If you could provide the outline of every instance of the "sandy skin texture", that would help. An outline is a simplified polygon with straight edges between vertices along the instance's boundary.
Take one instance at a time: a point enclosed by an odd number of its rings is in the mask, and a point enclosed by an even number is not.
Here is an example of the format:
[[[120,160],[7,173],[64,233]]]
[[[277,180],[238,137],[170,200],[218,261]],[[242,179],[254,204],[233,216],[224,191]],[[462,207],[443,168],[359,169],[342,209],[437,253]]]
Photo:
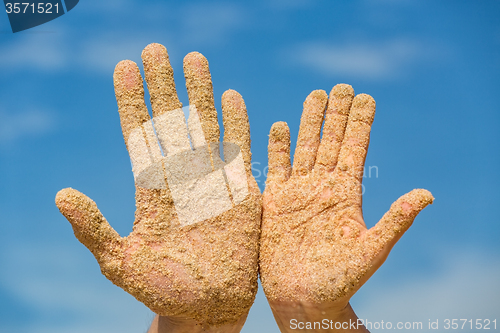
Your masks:
[[[250,161],[250,136],[248,119],[243,98],[236,92],[231,90],[225,92],[222,98],[223,119],[225,128],[224,141],[235,143],[240,147],[244,160],[250,194],[239,204],[222,214],[209,220],[182,227],[178,223],[173,200],[169,189],[147,189],[136,186],[136,211],[133,232],[128,236],[122,238],[111,228],[93,201],[81,193],[70,188],[62,190],[56,195],[56,203],[61,212],[71,223],[77,238],[94,254],[104,275],[115,284],[131,294],[158,315],[197,320],[202,326],[213,327],[236,322],[246,315],[254,300],[257,289],[257,267],[261,209],[261,196],[256,183],[251,174]],[[131,61],[122,61],[116,67],[114,75],[115,90],[123,133],[126,143],[131,131],[150,119],[144,100],[144,92],[141,75],[136,64]],[[194,52],[184,57],[184,67],[190,104],[194,104],[200,113],[201,123],[207,142],[219,142],[219,129],[213,100],[212,83],[207,61],[201,54]],[[150,44],[144,49],[142,56],[154,117],[182,106],[177,97],[172,70],[166,49],[160,44]]]
[[[269,172],[263,198],[262,232],[260,254],[260,272],[264,291],[272,307],[290,304],[328,304],[339,309],[345,309],[350,298],[384,261],[393,245],[410,226],[418,213],[434,200],[431,193],[422,189],[414,190],[398,199],[374,227],[367,230],[362,215],[361,184],[370,131],[375,112],[375,102],[371,96],[364,94],[355,96],[351,85],[339,84],[333,88],[329,96],[322,90],[313,91],[305,100],[294,160],[293,169],[290,164],[290,135],[288,127],[284,122],[275,123],[271,128],[269,142]],[[324,120],[324,127],[322,139],[319,134]]]

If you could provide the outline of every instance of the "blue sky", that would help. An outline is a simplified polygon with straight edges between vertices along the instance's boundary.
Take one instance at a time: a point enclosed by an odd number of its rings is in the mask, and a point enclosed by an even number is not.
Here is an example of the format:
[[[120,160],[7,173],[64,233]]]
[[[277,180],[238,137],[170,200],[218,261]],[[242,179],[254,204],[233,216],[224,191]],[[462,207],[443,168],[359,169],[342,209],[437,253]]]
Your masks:
[[[357,93],[370,93],[378,103],[366,165],[373,167],[371,176],[365,179],[364,214],[368,227],[374,225],[395,199],[414,188],[427,188],[435,195],[435,203],[424,210],[395,248],[384,265],[351,301],[359,317],[374,321],[423,321],[450,318],[487,318],[500,320],[500,286],[499,203],[500,89],[500,3],[496,1],[437,1],[385,0],[335,1],[281,0],[246,2],[227,2],[82,0],[70,13],[41,26],[12,35],[6,13],[0,17],[0,332],[144,332],[153,316],[147,308],[105,279],[91,253],[74,238],[71,227],[54,205],[54,196],[60,188],[74,187],[91,197],[121,236],[131,232],[135,208],[133,177],[121,132],[112,82],[113,67],[123,58],[139,62],[142,49],[153,41],[167,46],[181,100],[187,106],[181,60],[188,52],[199,51],[209,59],[217,107],[220,111],[220,97],[226,89],[232,88],[244,95],[251,125],[253,159],[256,177],[267,163],[267,135],[273,121],[287,121],[295,141],[304,99],[314,88],[328,91],[337,83],[350,83]],[[260,291],[243,332],[278,332],[263,295]],[[262,189],[265,177],[257,177]]]

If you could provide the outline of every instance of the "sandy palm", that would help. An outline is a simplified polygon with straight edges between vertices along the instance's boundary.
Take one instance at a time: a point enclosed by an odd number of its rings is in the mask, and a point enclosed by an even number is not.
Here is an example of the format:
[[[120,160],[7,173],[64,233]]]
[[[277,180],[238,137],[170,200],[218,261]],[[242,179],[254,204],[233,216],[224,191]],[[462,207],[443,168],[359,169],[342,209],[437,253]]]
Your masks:
[[[106,277],[160,315],[192,319],[208,324],[216,325],[235,321],[247,313],[254,299],[257,288],[257,272],[258,242],[261,211],[260,193],[251,173],[250,135],[245,103],[236,91],[226,91],[222,98],[223,118],[225,130],[224,141],[236,143],[241,148],[250,192],[244,201],[219,216],[197,223],[185,226],[179,225],[170,189],[148,189],[136,185],[136,211],[133,232],[127,237],[122,238],[112,229],[91,199],[73,189],[64,189],[57,194],[56,203],[60,210],[72,224],[76,237],[93,253]],[[124,138],[130,153],[129,138],[131,131],[150,119],[145,105],[142,78],[136,64],[131,61],[122,61],[116,67],[114,77],[116,95]],[[219,130],[213,98],[212,84],[207,61],[201,54],[193,52],[184,58],[184,70],[190,103],[198,109],[205,138],[209,142],[219,142]],[[166,49],[158,44],[151,44],[144,49],[142,56],[154,117],[181,107],[176,91],[173,76]]]
[[[265,294],[271,302],[300,302],[337,304],[341,308],[346,306],[350,298],[384,261],[393,245],[410,226],[417,214],[434,199],[427,190],[414,190],[398,199],[374,227],[367,230],[362,215],[362,194],[361,184],[370,131],[375,112],[375,101],[368,95],[362,94],[355,97],[351,86],[341,84],[333,87],[329,99],[324,91],[313,91],[305,100],[295,156],[292,170],[290,163],[290,136],[286,122],[275,123],[271,129],[269,143],[269,173],[263,197],[263,209],[260,257],[260,271]],[[324,126],[321,141],[320,134],[324,119]]]

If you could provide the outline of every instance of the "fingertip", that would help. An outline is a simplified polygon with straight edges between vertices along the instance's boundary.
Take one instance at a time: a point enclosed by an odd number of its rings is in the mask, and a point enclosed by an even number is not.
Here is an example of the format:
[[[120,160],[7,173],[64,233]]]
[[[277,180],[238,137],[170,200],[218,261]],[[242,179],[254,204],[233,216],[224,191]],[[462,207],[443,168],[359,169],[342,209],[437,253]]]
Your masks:
[[[321,89],[317,89],[319,90],[315,90],[310,93],[307,98],[312,99],[316,99],[322,101],[326,100],[328,97],[327,93],[323,90]]]
[[[59,191],[56,195],[55,201],[57,206],[61,211],[61,212],[70,213],[71,211],[80,210],[84,208],[87,209],[92,206],[96,206],[92,200],[82,193],[72,188],[66,188]]]
[[[362,93],[357,95],[356,95],[353,102],[353,106],[356,107],[362,108],[363,107],[369,107],[374,108],[375,104],[375,101],[372,96],[364,93]]]
[[[80,230],[91,220],[100,215],[100,213],[96,205],[92,200],[82,193],[72,188],[66,188],[59,191],[56,195],[55,203],[59,210],[71,224],[75,230]]]
[[[204,71],[208,69],[208,60],[200,53],[196,51],[194,51],[189,53],[184,57],[183,62],[184,68],[191,68],[196,69],[202,71]]]
[[[414,193],[414,195],[419,197],[426,202],[428,203],[426,204],[432,204],[435,198],[433,196],[431,192],[425,189],[415,189],[410,192],[410,193]]]
[[[323,90],[314,90],[307,96],[304,102],[304,112],[309,113],[311,113],[306,111],[307,110],[311,109],[316,111],[319,110],[324,110],[326,106],[328,100],[328,96],[326,92]]]
[[[67,193],[69,189],[70,188],[64,189],[63,189],[57,192],[56,196],[55,197],[55,203],[59,210],[60,210],[60,212],[64,205],[66,197],[67,197]]]
[[[166,65],[170,68],[168,53],[166,47],[160,44],[156,43],[152,43],[147,45],[142,52],[141,56],[144,67],[145,72],[147,77],[148,72],[156,72],[153,70],[159,66]]]
[[[433,203],[434,198],[431,193],[427,190],[423,189],[414,189],[399,198],[391,207],[391,211],[402,216],[406,219],[410,219],[413,220],[424,208]]]
[[[290,141],[290,133],[289,128],[286,122],[282,121],[278,121],[280,122],[275,122],[272,126],[270,132],[270,138],[274,140],[275,141]]]
[[[413,208],[415,210],[420,211],[430,204],[432,204],[434,200],[434,198],[430,191],[429,191],[425,189],[415,189],[410,192],[407,195],[403,196],[403,202],[410,204]]]
[[[142,59],[146,58],[150,58],[153,60],[155,59],[162,60],[157,58],[160,57],[167,53],[167,51],[166,47],[161,44],[157,43],[151,43],[146,46],[143,50],[141,54]]]
[[[115,67],[115,71],[114,69],[115,76],[122,74],[127,73],[136,69],[138,69],[138,66],[134,61],[130,60],[121,60]]]
[[[116,92],[119,93],[125,90],[131,90],[139,85],[142,86],[142,79],[138,65],[134,61],[128,60],[121,60],[116,66],[114,72],[113,78]]]
[[[244,111],[246,114],[246,106],[243,97],[236,91],[231,89],[227,89],[223,94],[221,98],[221,103],[223,107],[223,111],[229,107],[231,109],[236,109],[234,110],[241,114],[241,111]]]
[[[239,105],[243,99],[243,97],[236,91],[232,89],[227,89],[223,94],[221,99],[222,101],[222,103],[228,103],[228,102],[238,107],[242,105]]]
[[[77,193],[81,193],[77,191],[72,188],[66,188],[61,190],[56,194],[55,201],[56,204],[59,209],[64,208],[72,201],[70,197],[74,197]]]
[[[62,200],[70,193],[74,190],[71,188],[65,188],[60,190],[59,190],[56,195],[56,202],[58,202]]]
[[[205,59],[205,58],[200,52],[196,51],[191,51],[193,52],[189,52],[184,58],[184,61],[187,61],[195,59],[201,59],[201,58]]]
[[[330,98],[336,97],[339,98],[350,97],[354,97],[354,90],[351,85],[345,84],[336,84],[332,89],[330,93]]]
[[[375,114],[376,105],[375,101],[371,95],[365,94],[359,94],[354,97],[352,104],[350,115],[350,119],[357,121],[361,121],[371,126],[373,122]]]

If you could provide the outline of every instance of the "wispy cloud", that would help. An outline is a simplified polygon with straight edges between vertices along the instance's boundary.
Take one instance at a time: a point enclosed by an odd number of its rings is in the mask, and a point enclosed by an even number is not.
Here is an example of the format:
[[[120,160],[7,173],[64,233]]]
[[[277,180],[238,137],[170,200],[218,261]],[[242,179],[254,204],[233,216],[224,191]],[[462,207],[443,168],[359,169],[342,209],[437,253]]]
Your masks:
[[[0,255],[0,261],[4,273],[0,275],[0,287],[6,288],[19,300],[29,305],[37,315],[32,318],[67,318],[63,320],[53,320],[35,319],[38,321],[26,322],[15,330],[16,333],[75,332],[106,332],[110,331],[133,332],[145,330],[153,316],[149,310],[123,291],[105,280],[90,253],[65,247],[42,244],[21,244],[7,248]],[[417,274],[411,279],[388,284],[376,285],[370,283],[359,292],[363,294],[363,303],[355,305],[355,310],[359,317],[374,322],[408,322],[421,321],[424,325],[424,332],[429,319],[433,320],[439,319],[441,329],[444,318],[486,318],[495,319],[498,314],[500,287],[497,282],[500,275],[500,258],[481,252],[462,252],[457,250],[439,254],[442,265],[437,273]],[[260,311],[268,311],[268,313],[255,312],[249,318],[247,328],[263,326],[252,321],[265,319],[270,325],[269,332],[274,325],[267,302],[261,293],[258,305]],[[10,331],[0,322],[0,330],[5,333]]]
[[[81,49],[77,57],[75,57],[75,64],[84,68],[95,71],[105,73],[111,75],[117,63],[122,60],[126,59],[136,61],[140,67],[140,56],[143,49],[147,44],[144,40],[137,36],[129,36],[125,39],[113,38],[109,35],[108,38],[104,37],[85,41],[80,45]]]
[[[86,12],[90,14],[95,15],[99,13],[104,13],[107,15],[113,15],[122,14],[130,11],[130,8],[135,6],[134,5],[133,1],[129,0],[109,0],[101,2],[91,2],[93,1],[85,2],[81,2],[79,5],[78,10]],[[144,5],[140,7],[148,7]]]
[[[3,46],[0,55],[0,67],[9,70],[31,70],[49,72],[56,72],[69,69],[80,71],[84,69],[108,74],[112,72],[116,64],[123,59],[140,58],[141,51],[147,44],[144,37],[140,38],[139,34],[132,36],[128,35],[120,37],[101,34],[97,37],[89,36],[81,39],[78,43],[69,43],[67,34],[58,32],[45,34],[28,34],[21,36],[15,41]]]
[[[315,5],[316,1],[314,0],[269,0],[265,2],[266,3],[264,4],[273,9],[284,10],[292,10],[301,8],[306,7],[310,7],[314,5]]]
[[[79,70],[83,68],[96,72],[108,74],[120,60],[139,58],[143,47],[152,42],[168,42],[167,49],[178,49],[185,47],[215,45],[219,46],[246,26],[246,13],[242,5],[223,2],[175,5],[167,5],[162,2],[148,3],[147,7],[140,3],[130,3],[126,6],[116,1],[101,6],[81,4],[85,15],[92,11],[92,18],[103,22],[113,27],[110,33],[102,33],[103,29],[83,35],[77,31],[80,27],[76,24],[68,26],[56,22],[52,23],[53,33],[37,33],[18,35],[3,43],[0,55],[0,67],[7,70],[22,69],[28,70],[57,71],[72,69]],[[115,34],[116,31],[130,31],[129,21],[142,28],[129,33]],[[120,20],[114,19],[117,10],[120,15]],[[92,29],[91,26],[84,29]]]
[[[110,283],[102,276],[90,253],[77,251],[72,247],[54,246],[45,244],[31,245],[23,244],[23,246],[12,246],[6,251],[0,254],[0,261],[2,265],[2,273],[0,277],[0,286],[6,289],[29,308],[31,312],[37,315],[30,320],[25,320],[11,332],[24,333],[35,333],[92,332],[101,333],[113,331],[122,332],[136,332],[145,331],[153,318],[152,312],[134,298]],[[10,327],[5,327],[0,321],[0,332],[9,332]],[[83,273],[86,269],[93,273]]]
[[[184,7],[181,11],[180,21],[182,29],[183,39],[190,43],[218,43],[224,40],[238,28],[244,26],[245,22],[245,16],[243,8],[239,5],[226,3],[201,3],[196,5],[191,5]]]
[[[438,273],[417,276],[413,279],[406,281],[398,281],[391,285],[379,286],[369,285],[370,289],[366,291],[362,289],[361,293],[369,292],[355,312],[361,317],[372,321],[391,321],[394,325],[398,322],[410,322],[419,321],[423,322],[423,332],[428,331],[428,320],[434,321],[439,318],[439,329],[443,329],[443,319],[465,318],[470,319],[485,318],[496,319],[498,315],[500,288],[498,281],[500,274],[500,258],[481,252],[468,253],[457,250],[441,258],[442,264]]]
[[[68,64],[69,56],[67,46],[64,46],[63,33],[25,34],[18,38],[12,39],[10,43],[5,43],[2,47],[2,52],[0,52],[0,67],[8,69],[22,69],[26,70],[39,69],[45,71],[62,69]]]
[[[33,109],[26,111],[19,112],[17,111],[9,111],[4,109],[0,109],[0,145],[5,145],[26,137],[34,137],[42,135],[51,131],[55,126],[55,120],[51,114],[51,113],[37,109]]]
[[[342,44],[338,44],[325,42],[311,42],[302,44],[295,47],[292,52],[293,55],[292,60],[297,63],[327,75],[344,75],[369,79],[386,79],[394,77],[409,70],[409,68],[416,65],[421,61],[429,58],[429,48],[421,43],[410,39],[396,39],[394,40],[378,43],[372,42],[351,42]]]

